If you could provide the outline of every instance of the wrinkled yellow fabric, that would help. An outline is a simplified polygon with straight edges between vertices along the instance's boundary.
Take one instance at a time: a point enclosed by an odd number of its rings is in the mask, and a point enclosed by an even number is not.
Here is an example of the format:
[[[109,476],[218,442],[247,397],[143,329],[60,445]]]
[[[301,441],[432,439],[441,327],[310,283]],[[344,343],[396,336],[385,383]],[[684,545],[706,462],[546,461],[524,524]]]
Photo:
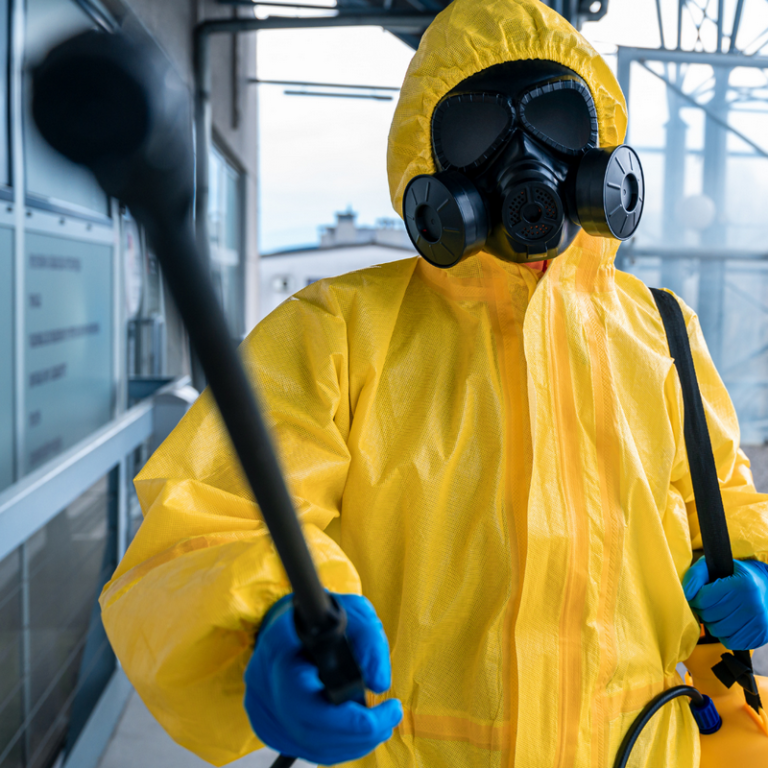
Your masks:
[[[679,681],[674,668],[695,646],[699,631],[679,583],[700,543],[684,446],[680,387],[657,310],[645,285],[612,267],[617,243],[581,235],[545,274],[480,253],[445,271],[414,258],[315,283],[284,303],[252,332],[240,350],[248,372],[261,395],[290,487],[324,583],[335,592],[361,591],[373,601],[391,643],[394,695],[403,701],[406,717],[391,740],[354,765],[363,768],[608,768],[631,721],[653,695]],[[288,585],[209,396],[204,394],[135,480],[146,519],[101,599],[105,627],[131,681],[158,720],[177,741],[218,766],[259,747],[242,708],[243,675],[261,617]],[[554,59],[577,71],[589,83],[597,104],[603,145],[620,142],[626,119],[619,89],[602,60],[564,21],[534,0],[490,2],[455,0],[427,32],[407,76],[389,140],[390,180],[395,207],[410,176],[430,170],[428,119],[438,98],[467,75],[492,64],[525,56]],[[696,317],[684,306],[736,557],[768,558],[768,497],[755,493],[731,402],[707,352]],[[637,743],[631,768],[697,767],[699,738],[687,707],[679,698],[656,716]]]

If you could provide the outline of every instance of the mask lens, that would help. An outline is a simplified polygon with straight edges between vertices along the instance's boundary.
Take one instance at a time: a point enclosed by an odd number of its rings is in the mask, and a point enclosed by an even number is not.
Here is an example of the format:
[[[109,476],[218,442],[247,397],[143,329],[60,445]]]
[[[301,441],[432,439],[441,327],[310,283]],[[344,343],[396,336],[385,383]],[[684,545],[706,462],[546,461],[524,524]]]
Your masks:
[[[597,142],[597,125],[595,108],[590,95],[581,85],[572,81],[560,81],[552,86],[537,89],[526,95],[522,101],[523,117],[526,127],[539,138],[556,148],[575,152],[588,146],[595,146]]]
[[[453,96],[442,102],[435,111],[432,122],[433,149],[442,169],[465,169],[478,166],[503,142],[512,126],[513,110],[507,99],[501,95],[476,93]]]

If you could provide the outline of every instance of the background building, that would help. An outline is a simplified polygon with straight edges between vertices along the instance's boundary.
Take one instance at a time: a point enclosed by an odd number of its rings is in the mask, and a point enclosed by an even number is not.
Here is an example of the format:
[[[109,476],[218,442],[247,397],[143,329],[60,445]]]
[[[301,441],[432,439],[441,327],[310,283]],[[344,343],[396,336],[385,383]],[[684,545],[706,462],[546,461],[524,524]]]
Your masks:
[[[415,251],[400,220],[381,220],[376,227],[357,226],[355,212],[336,213],[336,225],[323,227],[320,234],[320,242],[317,246],[292,249],[262,255],[259,266],[260,274],[259,313],[260,319],[268,314],[293,293],[320,279],[362,269],[370,266],[417,256]]]

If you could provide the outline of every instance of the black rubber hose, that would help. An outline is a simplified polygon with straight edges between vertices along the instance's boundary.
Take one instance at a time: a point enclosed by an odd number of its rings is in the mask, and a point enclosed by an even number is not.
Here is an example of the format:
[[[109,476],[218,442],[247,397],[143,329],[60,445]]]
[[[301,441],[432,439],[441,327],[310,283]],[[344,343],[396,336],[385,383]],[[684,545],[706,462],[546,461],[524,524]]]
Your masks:
[[[290,757],[285,755],[279,755],[270,768],[289,768],[293,765],[297,758]]]
[[[703,695],[693,686],[681,685],[666,690],[655,697],[649,702],[635,720],[623,739],[612,768],[626,768],[632,749],[642,730],[656,713],[660,709],[666,704],[678,697],[687,696],[692,699],[694,706],[703,707],[705,703]]]

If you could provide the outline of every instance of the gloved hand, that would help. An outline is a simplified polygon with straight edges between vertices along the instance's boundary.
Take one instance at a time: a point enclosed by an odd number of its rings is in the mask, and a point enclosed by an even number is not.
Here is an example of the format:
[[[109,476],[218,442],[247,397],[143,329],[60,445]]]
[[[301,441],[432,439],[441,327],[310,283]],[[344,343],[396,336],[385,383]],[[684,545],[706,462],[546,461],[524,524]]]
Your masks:
[[[734,575],[716,580],[710,584],[705,558],[701,557],[687,572],[683,580],[683,589],[690,606],[711,633],[729,650],[752,650],[768,643],[768,566],[758,561],[734,561]]]
[[[268,746],[284,754],[325,765],[340,763],[362,757],[391,737],[393,728],[403,719],[402,705],[398,699],[390,699],[370,709],[356,702],[334,705],[326,698],[316,668],[305,656],[294,626],[292,595],[288,595],[277,602],[266,615],[257,637],[256,646],[245,673],[246,691],[244,705],[255,734]],[[361,596],[334,594],[347,614],[347,634],[367,688],[380,694],[390,688],[391,678],[388,642],[381,623],[369,601]]]

